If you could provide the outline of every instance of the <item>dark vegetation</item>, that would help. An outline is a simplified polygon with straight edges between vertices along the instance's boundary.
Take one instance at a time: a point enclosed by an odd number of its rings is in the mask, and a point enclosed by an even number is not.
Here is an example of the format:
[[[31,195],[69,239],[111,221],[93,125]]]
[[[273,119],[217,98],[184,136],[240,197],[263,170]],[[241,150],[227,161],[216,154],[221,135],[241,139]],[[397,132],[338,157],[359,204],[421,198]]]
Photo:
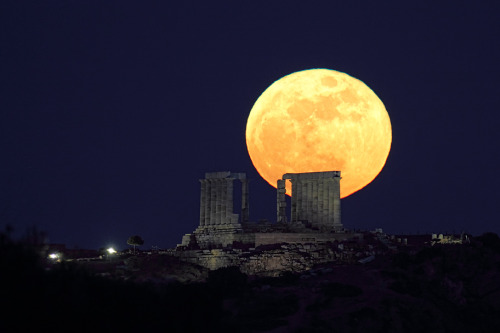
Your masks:
[[[73,262],[54,265],[49,271],[37,251],[37,247],[21,242],[14,242],[4,232],[0,236],[0,263],[2,270],[0,277],[0,298],[6,309],[0,313],[0,332],[31,332],[40,331],[83,332],[100,331],[115,332],[120,330],[131,331],[142,331],[150,329],[158,329],[176,332],[197,331],[219,326],[218,320],[221,309],[221,300],[213,295],[203,284],[184,285],[180,284],[170,284],[159,288],[151,284],[141,284],[109,279],[97,276],[82,266]]]
[[[366,265],[337,266],[320,273],[304,276],[288,273],[279,278],[262,278],[248,277],[235,268],[222,269],[208,273],[205,282],[184,283],[171,281],[167,283],[138,282],[141,272],[156,270],[154,265],[173,266],[179,264],[165,259],[156,262],[150,256],[132,260],[136,278],[127,280],[106,278],[95,274],[91,267],[72,262],[48,265],[39,254],[39,246],[31,241],[13,241],[6,232],[0,234],[0,298],[7,309],[0,313],[0,332],[68,331],[75,332],[104,331],[155,331],[186,332],[209,331],[254,332],[278,329],[285,331],[310,332],[496,332],[500,327],[500,239],[496,234],[488,233],[474,239],[468,245],[446,245],[424,248],[415,253],[401,251],[385,260],[376,261]]]
[[[144,240],[138,235],[133,235],[132,237],[131,235],[127,241],[127,244],[133,246],[134,250],[134,252],[135,254],[136,246],[140,246],[144,244]]]

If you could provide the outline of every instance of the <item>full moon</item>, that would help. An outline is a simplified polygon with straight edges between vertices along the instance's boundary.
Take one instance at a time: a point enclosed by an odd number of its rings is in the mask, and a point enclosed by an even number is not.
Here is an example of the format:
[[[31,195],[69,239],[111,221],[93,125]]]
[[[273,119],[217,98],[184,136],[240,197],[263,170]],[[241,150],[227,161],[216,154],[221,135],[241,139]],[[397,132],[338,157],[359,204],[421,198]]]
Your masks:
[[[283,174],[288,173],[331,171],[341,171],[341,198],[346,197],[366,186],[379,174],[385,164],[391,147],[392,133],[390,119],[383,103],[371,89],[361,81],[344,73],[328,69],[310,69],[293,73],[283,77],[268,87],[256,101],[249,115],[246,130],[246,142],[250,157],[259,174],[270,184],[275,187]],[[287,181],[287,194],[291,193],[291,185]]]

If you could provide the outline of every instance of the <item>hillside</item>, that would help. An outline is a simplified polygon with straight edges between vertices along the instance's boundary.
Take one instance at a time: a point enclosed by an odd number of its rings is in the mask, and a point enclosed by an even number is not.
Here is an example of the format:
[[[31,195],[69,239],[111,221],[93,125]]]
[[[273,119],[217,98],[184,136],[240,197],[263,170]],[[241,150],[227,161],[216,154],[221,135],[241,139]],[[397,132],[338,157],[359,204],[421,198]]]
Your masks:
[[[13,241],[2,234],[0,241],[0,263],[2,268],[0,296],[9,309],[1,314],[0,328],[1,332],[39,330],[51,329],[55,331],[88,331],[96,328],[133,331],[156,329],[178,332],[208,330],[248,332],[294,332],[383,332],[460,331],[490,332],[500,328],[500,240],[496,234],[489,233],[473,239],[468,245],[441,245],[425,248],[413,254],[404,252],[379,257],[371,263],[346,265],[326,264],[302,274],[289,273],[277,278],[260,278],[243,275],[237,268],[227,268],[210,272],[195,266],[157,257],[129,258],[125,265],[109,263],[114,271],[127,270],[121,277],[74,262],[52,266],[48,271],[43,261],[29,245]],[[22,300],[23,308],[15,306]]]

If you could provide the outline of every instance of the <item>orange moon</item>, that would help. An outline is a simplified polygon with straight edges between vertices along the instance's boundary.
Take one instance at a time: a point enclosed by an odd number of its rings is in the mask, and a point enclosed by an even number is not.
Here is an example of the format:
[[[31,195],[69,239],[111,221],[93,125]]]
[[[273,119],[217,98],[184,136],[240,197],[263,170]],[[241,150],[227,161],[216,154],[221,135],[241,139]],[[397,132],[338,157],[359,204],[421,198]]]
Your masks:
[[[250,157],[259,174],[270,184],[275,187],[285,173],[315,172],[324,171],[341,171],[341,198],[346,197],[366,186],[379,174],[386,162],[392,144],[392,130],[389,116],[383,103],[371,89],[361,81],[344,73],[328,69],[310,69],[293,73],[283,77],[268,87],[256,101],[249,115],[246,130],[246,142]],[[291,193],[291,185],[287,181],[287,194]]]

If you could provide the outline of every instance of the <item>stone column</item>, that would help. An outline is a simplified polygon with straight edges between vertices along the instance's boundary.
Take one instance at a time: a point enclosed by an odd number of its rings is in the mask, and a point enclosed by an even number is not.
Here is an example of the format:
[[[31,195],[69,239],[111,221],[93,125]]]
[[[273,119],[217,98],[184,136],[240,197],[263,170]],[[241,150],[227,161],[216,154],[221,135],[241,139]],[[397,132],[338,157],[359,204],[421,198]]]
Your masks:
[[[216,225],[220,225],[222,221],[222,217],[223,193],[222,195],[223,188],[222,179],[217,179],[216,181],[215,179],[216,187],[216,222],[215,220]]]
[[[334,216],[334,225],[337,227],[342,227],[341,218],[341,213],[340,192],[340,177],[335,177],[334,180],[333,200]]]
[[[295,194],[297,191],[297,179],[290,179],[290,180],[292,184],[292,188],[291,205],[291,220],[292,222],[296,222],[298,221],[297,214],[297,197]]]
[[[286,184],[286,180],[278,180],[277,183],[277,222],[280,223],[286,223]]]
[[[220,183],[220,224],[225,224],[227,209],[227,193],[228,179],[221,179]]]
[[[248,180],[246,179],[241,179],[242,185],[242,204],[241,221],[244,222],[248,222],[249,220],[249,187]]]
[[[329,208],[328,183],[328,179],[323,179],[323,224],[328,227]]]
[[[311,181],[312,188],[312,192],[311,201],[312,201],[311,210],[309,213],[310,219],[314,226],[317,226],[318,222],[318,183],[315,179]]]
[[[306,218],[305,219],[307,208],[307,195],[308,185],[307,181],[303,181],[302,179],[301,184],[300,194],[301,196],[300,213],[299,220],[305,220]]]
[[[211,188],[212,184],[211,184],[210,180],[206,180],[206,185],[205,196],[206,200],[205,209],[205,226],[209,226],[211,222]]]
[[[334,184],[332,179],[328,179],[327,182],[327,186],[328,192],[327,196],[328,200],[328,213],[327,224],[329,227],[333,227],[334,221],[334,207],[333,203],[334,201],[333,199],[334,195],[333,188]]]
[[[226,185],[225,189],[226,193],[225,194],[226,198],[225,203],[225,212],[224,223],[227,224],[231,224],[232,220],[233,212],[233,195],[234,183],[233,185],[234,179],[232,178],[228,178],[230,179],[226,179]]]
[[[312,213],[311,213],[313,210],[313,183],[311,180],[307,180],[307,186],[308,184],[307,193],[307,205],[305,215],[305,217],[311,224],[312,220]]]
[[[296,192],[292,192],[292,195],[296,197],[296,221],[298,221],[302,219],[302,204],[303,200],[302,193],[302,180],[296,178],[295,182],[294,191]]]
[[[205,214],[207,202],[206,193],[207,183],[206,179],[200,179],[201,186],[200,193],[200,221],[199,226],[205,226],[205,221],[206,217]]]
[[[216,179],[211,179],[209,180],[210,184],[210,225],[215,225],[216,221],[216,212],[217,204],[216,206],[217,194],[217,186]]]
[[[323,212],[324,206],[324,201],[323,203],[324,197],[324,183],[323,178],[319,178],[317,181],[318,187],[318,193],[317,200],[318,204],[317,209],[317,222],[320,226],[324,224],[324,210]]]

